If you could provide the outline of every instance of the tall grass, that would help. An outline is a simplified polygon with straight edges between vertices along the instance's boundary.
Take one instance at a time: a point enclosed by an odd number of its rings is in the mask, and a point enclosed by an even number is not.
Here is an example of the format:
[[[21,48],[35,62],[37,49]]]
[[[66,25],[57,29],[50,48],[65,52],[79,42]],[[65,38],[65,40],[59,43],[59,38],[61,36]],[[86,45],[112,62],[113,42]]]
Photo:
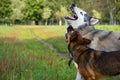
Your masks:
[[[29,30],[29,28],[22,28],[12,27],[14,31],[11,33],[9,33],[5,28],[4,31],[0,37],[0,80],[67,80],[73,80],[75,77],[75,69],[76,68],[72,67],[72,71],[69,67],[68,68],[67,61],[62,59],[58,56],[55,55],[55,53],[35,39],[31,34]],[[3,35],[5,34],[10,34],[8,35]]]

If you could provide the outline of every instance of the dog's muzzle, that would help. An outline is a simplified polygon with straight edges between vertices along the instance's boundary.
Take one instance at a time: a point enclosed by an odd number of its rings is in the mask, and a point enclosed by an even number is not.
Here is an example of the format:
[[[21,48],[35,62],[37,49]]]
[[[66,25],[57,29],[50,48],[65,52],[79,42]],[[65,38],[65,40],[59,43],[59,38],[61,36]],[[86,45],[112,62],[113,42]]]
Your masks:
[[[74,4],[73,3],[70,7],[70,9],[73,9],[73,7],[77,6]]]

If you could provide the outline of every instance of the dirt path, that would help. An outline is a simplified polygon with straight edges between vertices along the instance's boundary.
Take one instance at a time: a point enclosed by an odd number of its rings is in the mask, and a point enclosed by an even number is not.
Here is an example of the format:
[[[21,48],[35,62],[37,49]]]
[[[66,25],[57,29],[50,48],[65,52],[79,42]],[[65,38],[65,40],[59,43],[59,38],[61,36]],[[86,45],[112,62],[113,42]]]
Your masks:
[[[53,47],[54,46],[50,44],[41,39],[36,36],[34,32],[30,30],[31,33],[33,37],[46,46],[50,49],[55,53],[57,53],[55,54],[59,56],[63,59],[69,59],[69,57],[68,53],[64,54],[65,53],[60,53],[57,49]]]

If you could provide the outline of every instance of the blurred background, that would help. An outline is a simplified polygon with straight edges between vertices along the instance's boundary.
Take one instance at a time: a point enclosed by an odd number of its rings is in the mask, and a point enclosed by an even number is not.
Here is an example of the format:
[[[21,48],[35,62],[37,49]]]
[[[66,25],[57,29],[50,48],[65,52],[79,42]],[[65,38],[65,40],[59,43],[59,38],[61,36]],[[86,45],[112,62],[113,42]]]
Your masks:
[[[23,24],[21,25],[62,25],[66,24],[65,19],[64,21],[64,16],[67,15],[71,15],[71,10],[70,12],[69,6],[73,3],[74,3],[80,8],[86,11],[91,15],[95,17],[100,19],[100,24],[112,24],[117,25],[115,24],[120,24],[120,0],[0,0],[0,24],[3,25],[3,24],[7,25],[11,25],[15,24],[19,25]]]

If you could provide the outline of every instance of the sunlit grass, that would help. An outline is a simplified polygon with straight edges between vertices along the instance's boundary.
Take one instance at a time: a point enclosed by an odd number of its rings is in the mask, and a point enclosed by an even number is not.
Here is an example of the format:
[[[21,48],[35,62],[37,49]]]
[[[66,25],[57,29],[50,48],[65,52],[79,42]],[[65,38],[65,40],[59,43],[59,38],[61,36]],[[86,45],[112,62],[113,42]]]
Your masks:
[[[50,27],[43,27],[31,28],[31,29],[35,34],[37,37],[42,39],[47,42],[51,44],[56,48],[57,48],[59,52],[63,53],[67,53],[68,52],[67,47],[67,45],[65,37],[66,30],[66,26],[54,26]]]
[[[2,35],[0,38],[0,80],[67,80],[74,80],[75,76],[75,69],[73,66],[71,70],[67,65],[67,61],[62,59],[58,56],[57,57],[53,51],[52,51],[47,47],[42,44],[38,41],[32,36],[30,31],[28,30],[31,28],[19,28],[13,27],[13,29],[15,29],[14,33],[8,34],[10,35],[9,36],[5,35],[4,37],[4,33],[10,33],[6,30],[3,31],[5,32],[0,35]],[[74,65],[70,65],[72,66]],[[13,35],[14,34],[14,37]]]
[[[116,32],[120,32],[120,25],[98,25],[97,24],[96,29],[102,30],[106,30]]]

